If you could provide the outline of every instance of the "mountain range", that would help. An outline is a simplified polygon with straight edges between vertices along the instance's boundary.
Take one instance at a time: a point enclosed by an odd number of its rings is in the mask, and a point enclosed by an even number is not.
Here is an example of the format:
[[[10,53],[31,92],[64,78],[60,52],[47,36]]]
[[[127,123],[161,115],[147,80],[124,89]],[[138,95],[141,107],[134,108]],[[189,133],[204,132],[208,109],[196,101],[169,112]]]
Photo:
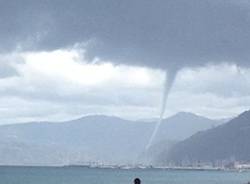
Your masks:
[[[119,164],[136,163],[142,161],[141,157],[145,151],[145,147],[153,131],[156,122],[131,121],[115,117],[100,115],[93,115],[74,120],[57,123],[53,122],[34,122],[18,124],[4,125],[0,125],[0,165],[57,165],[80,164],[87,162],[99,162],[109,164]],[[166,140],[172,142],[180,141],[185,139],[197,132],[211,128],[220,125],[221,121],[212,120],[189,113],[182,112],[163,120],[162,124],[154,142],[154,146],[149,151],[156,150],[157,154],[157,146]],[[165,148],[168,145],[164,144]]]

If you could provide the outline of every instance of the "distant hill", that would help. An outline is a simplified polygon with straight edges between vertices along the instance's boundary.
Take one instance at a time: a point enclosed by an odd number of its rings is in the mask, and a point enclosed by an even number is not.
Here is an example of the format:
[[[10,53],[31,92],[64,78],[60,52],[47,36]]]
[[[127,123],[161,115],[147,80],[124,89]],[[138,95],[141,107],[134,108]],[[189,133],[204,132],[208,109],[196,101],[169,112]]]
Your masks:
[[[183,141],[178,143],[173,147],[169,153],[162,154],[161,157],[162,162],[165,163],[173,162],[176,164],[190,163],[199,162],[210,162],[215,163],[219,161],[233,160],[242,161],[250,161],[250,111],[246,111],[237,117],[233,119],[227,123],[212,129],[205,131],[200,132]]]
[[[109,163],[134,163],[139,161],[141,155],[145,150],[145,146],[155,126],[155,122],[137,122],[120,119],[116,117],[104,116],[88,116],[75,120],[60,123],[44,122],[37,122],[20,124],[6,125],[0,126],[0,165],[57,165],[81,163],[89,161],[97,161]],[[189,113],[178,113],[176,115],[164,120],[159,132],[154,143],[158,144],[164,140],[181,140],[197,132],[220,124],[220,122],[206,119]]]
[[[175,115],[163,120],[162,124],[156,137],[156,142],[163,140],[162,138],[167,138],[171,140],[183,140],[198,132],[199,131],[205,130],[216,127],[217,126],[225,122],[213,120],[200,116],[190,113],[184,112],[180,112]]]

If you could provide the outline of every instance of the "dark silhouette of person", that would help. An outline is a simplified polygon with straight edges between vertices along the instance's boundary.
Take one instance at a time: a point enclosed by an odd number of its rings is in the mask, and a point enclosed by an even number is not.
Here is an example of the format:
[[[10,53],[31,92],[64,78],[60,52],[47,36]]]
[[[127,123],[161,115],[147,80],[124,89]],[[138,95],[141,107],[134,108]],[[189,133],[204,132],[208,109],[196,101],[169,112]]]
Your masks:
[[[135,178],[134,180],[134,184],[141,184],[141,180],[139,178]]]

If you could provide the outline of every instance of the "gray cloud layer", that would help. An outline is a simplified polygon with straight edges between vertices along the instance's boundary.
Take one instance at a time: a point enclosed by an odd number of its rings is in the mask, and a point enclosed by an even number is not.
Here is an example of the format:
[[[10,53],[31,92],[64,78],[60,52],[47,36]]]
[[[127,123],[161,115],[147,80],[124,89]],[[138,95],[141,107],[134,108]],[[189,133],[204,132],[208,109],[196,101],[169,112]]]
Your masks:
[[[250,14],[249,5],[246,1],[226,0],[219,0],[215,1],[207,0],[156,0],[152,1],[146,0],[129,0],[125,1],[109,0],[77,0],[73,1],[61,0],[43,0],[39,1],[27,0],[22,1],[14,0],[8,1],[0,1],[0,23],[1,27],[0,32],[0,47],[2,51],[10,50],[20,48],[27,50],[50,50],[65,47],[79,43],[84,43],[89,42],[88,47],[88,54],[91,56],[97,56],[115,61],[119,63],[142,65],[160,68],[181,68],[187,66],[199,66],[211,61],[215,63],[224,61],[237,63],[238,65],[245,66],[249,65],[250,54],[249,50],[250,46]]]

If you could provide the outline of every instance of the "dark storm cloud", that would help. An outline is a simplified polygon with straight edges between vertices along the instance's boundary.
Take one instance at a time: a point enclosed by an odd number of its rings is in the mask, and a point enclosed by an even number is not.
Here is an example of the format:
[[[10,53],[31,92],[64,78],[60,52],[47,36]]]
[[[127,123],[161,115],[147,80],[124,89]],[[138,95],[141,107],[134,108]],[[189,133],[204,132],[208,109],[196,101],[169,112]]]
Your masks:
[[[0,47],[2,51],[14,49],[18,46],[25,50],[51,50],[69,46],[78,43],[90,42],[88,49],[89,56],[97,56],[121,63],[140,65],[161,68],[181,68],[187,66],[199,66],[209,62],[220,62],[224,61],[233,62],[243,66],[248,65],[250,57],[250,33],[249,35],[250,25],[249,8],[246,2],[241,6],[242,1],[218,0],[147,0],[128,0],[124,1],[110,0],[77,0],[73,1],[59,0],[43,0],[39,1],[29,0],[11,0],[7,1],[0,1],[0,23],[1,27],[0,32]]]

